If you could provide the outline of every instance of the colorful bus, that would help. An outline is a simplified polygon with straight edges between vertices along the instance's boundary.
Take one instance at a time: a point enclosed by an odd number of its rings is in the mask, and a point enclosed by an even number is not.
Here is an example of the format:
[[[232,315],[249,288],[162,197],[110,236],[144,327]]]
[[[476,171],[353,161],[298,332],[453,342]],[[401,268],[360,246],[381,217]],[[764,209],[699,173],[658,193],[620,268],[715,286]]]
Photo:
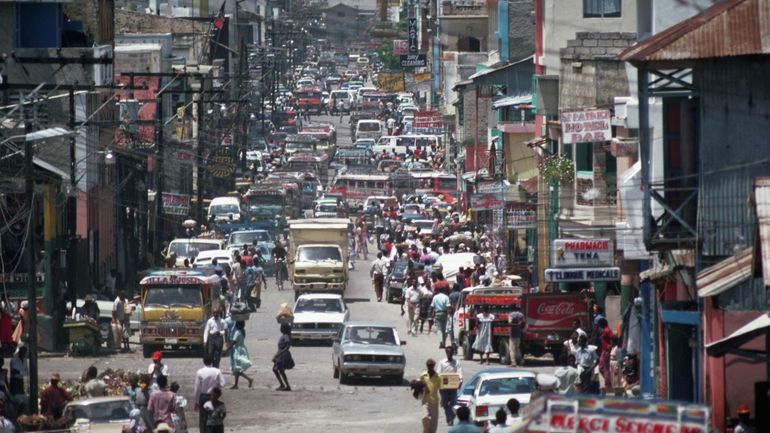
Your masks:
[[[457,198],[457,179],[456,175],[448,172],[426,171],[415,171],[410,173],[412,189],[419,194],[433,195],[438,196],[447,203],[454,204]]]
[[[390,176],[386,174],[343,173],[336,176],[330,188],[330,193],[339,193],[344,197],[350,207],[359,206],[363,205],[367,197],[374,196],[391,195],[392,187]]]

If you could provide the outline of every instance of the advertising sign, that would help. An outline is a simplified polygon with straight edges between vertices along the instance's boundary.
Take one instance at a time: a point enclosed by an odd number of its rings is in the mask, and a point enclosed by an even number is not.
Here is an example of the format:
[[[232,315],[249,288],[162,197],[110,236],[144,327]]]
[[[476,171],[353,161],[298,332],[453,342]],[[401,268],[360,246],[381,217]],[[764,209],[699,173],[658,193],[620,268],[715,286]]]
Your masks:
[[[208,168],[211,175],[217,178],[225,178],[230,176],[235,172],[236,162],[231,149],[229,146],[218,146],[210,153],[208,160]]]
[[[561,413],[552,413],[549,420],[547,415],[536,418],[535,422],[528,427],[528,431],[572,431],[606,433],[651,432],[667,433],[671,432],[706,433],[703,422],[688,422],[684,420],[680,423],[673,419],[663,419],[651,415],[647,416],[630,416],[626,414],[613,415],[603,414],[581,415],[577,416],[563,412]]]
[[[408,18],[408,54],[418,54],[418,35],[417,18]]]
[[[561,113],[560,117],[562,128],[562,140],[564,144],[576,143],[599,142],[609,141],[612,137],[610,120],[611,120],[610,110],[606,109],[598,109],[596,110],[587,110]]]
[[[164,214],[170,215],[185,216],[190,214],[190,196],[182,194],[164,193],[162,197],[163,201],[163,210]]]
[[[537,218],[536,205],[528,203],[514,203],[513,205],[509,204],[506,214],[506,224],[509,229],[523,229],[536,228],[537,224]]]
[[[544,274],[546,282],[554,283],[561,282],[579,282],[602,281],[619,281],[621,277],[620,267],[595,267],[593,268],[549,268],[545,270]]]
[[[554,239],[552,249],[551,265],[554,267],[579,267],[602,266],[612,266],[614,263],[614,253],[613,242],[608,239]]]
[[[470,207],[475,211],[483,210],[500,209],[504,207],[505,203],[504,199],[500,197],[500,194],[471,194],[470,199]]]
[[[397,40],[393,40],[393,55],[396,56],[404,55],[408,53],[408,41],[403,39],[395,39]]]
[[[403,72],[389,72],[381,71],[377,76],[377,84],[380,90],[384,92],[390,93],[403,92],[405,88],[404,81],[404,76]]]
[[[524,300],[525,301],[524,312],[526,318],[526,328],[528,332],[538,332],[556,329],[572,329],[575,318],[585,323],[590,317],[587,304],[583,297],[578,293],[540,293],[532,295],[527,295]]]
[[[484,182],[479,182],[477,186],[477,192],[480,193],[488,194],[499,193],[497,194],[503,193],[507,190],[507,186],[504,182],[500,181],[486,181]]]
[[[444,130],[444,122],[440,114],[436,111],[419,111],[414,114],[414,119],[412,127],[414,134],[442,134]]]
[[[424,67],[427,65],[426,54],[408,54],[406,55],[400,55],[400,63],[401,67]]]

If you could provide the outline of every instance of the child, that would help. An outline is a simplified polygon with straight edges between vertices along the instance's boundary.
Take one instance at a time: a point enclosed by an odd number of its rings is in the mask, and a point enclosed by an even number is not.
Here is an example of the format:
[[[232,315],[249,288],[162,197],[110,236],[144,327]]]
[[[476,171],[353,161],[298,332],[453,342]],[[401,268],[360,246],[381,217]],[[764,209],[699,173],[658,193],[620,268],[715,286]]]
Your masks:
[[[185,413],[184,409],[187,405],[187,400],[178,392],[180,387],[177,382],[172,382],[170,389],[175,395],[175,400],[177,408],[176,413],[172,414],[172,419],[174,422],[174,433],[187,433],[187,425]]]
[[[224,420],[226,416],[226,410],[224,402],[220,400],[222,393],[221,389],[217,387],[212,388],[210,400],[203,405],[203,410],[207,411],[208,415],[205,432],[208,433],[224,433]]]

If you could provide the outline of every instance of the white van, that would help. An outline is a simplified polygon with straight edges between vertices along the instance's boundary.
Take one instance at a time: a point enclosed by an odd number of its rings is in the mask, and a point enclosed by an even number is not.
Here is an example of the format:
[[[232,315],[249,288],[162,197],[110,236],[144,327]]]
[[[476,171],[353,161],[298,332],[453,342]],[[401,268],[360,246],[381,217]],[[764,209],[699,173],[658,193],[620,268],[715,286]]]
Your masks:
[[[364,138],[368,138],[379,139],[383,132],[383,128],[382,123],[378,120],[368,119],[363,120],[359,120],[356,126],[355,140],[358,140]]]
[[[226,222],[232,220],[236,222],[240,220],[241,214],[240,200],[235,197],[217,197],[212,200],[208,209],[208,217],[210,221],[212,219],[216,222]]]

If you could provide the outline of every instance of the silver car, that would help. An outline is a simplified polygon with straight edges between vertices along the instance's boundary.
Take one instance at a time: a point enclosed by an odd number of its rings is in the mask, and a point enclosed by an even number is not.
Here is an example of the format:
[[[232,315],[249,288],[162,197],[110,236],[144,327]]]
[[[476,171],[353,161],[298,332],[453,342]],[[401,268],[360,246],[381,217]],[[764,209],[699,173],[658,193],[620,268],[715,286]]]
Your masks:
[[[334,378],[339,378],[341,384],[345,384],[349,377],[356,376],[378,377],[390,379],[397,384],[402,384],[405,366],[405,354],[402,347],[406,342],[400,340],[395,327],[386,323],[378,322],[349,322],[344,324],[335,338],[333,344],[332,363],[333,361]]]

